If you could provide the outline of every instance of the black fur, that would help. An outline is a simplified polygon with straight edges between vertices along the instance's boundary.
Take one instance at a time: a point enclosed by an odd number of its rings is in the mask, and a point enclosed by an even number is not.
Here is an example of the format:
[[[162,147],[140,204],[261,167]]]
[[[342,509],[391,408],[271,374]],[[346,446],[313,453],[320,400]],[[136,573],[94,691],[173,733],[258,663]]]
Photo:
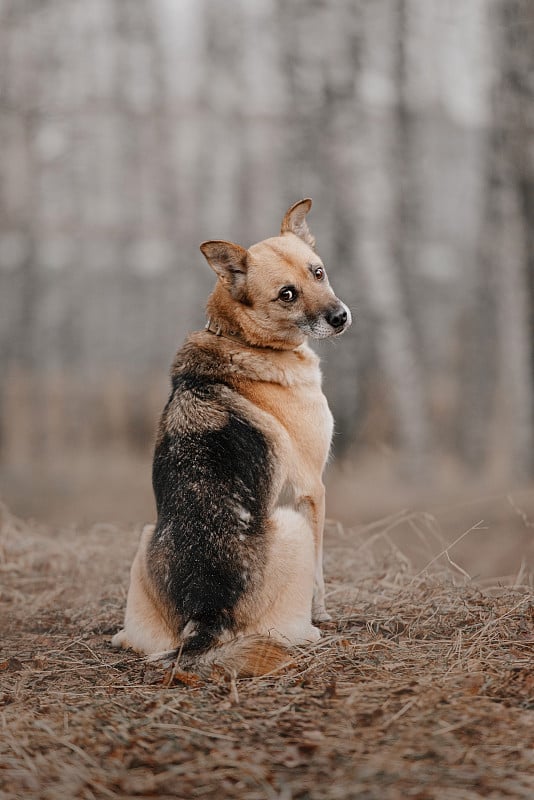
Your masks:
[[[153,484],[158,514],[157,526],[148,551],[149,570],[170,614],[181,620],[181,628],[192,622],[192,634],[185,639],[182,652],[202,651],[212,647],[222,630],[235,630],[234,610],[237,602],[246,590],[248,582],[261,580],[266,554],[265,527],[268,509],[271,466],[269,444],[262,432],[232,408],[232,394],[227,383],[209,375],[189,371],[175,364],[172,393],[163,415],[161,432],[155,452],[153,467]],[[221,411],[224,426],[194,433],[178,424],[169,425],[165,422],[186,409],[188,417],[201,416],[207,407]]]

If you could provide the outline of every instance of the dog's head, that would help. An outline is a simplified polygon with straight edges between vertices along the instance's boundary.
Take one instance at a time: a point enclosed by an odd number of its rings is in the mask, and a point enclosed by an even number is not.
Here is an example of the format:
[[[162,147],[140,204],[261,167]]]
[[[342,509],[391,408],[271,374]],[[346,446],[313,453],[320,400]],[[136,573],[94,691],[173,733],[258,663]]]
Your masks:
[[[338,299],[330,286],[324,265],[314,250],[315,240],[309,230],[306,217],[313,203],[309,198],[298,202],[289,209],[283,219],[280,234],[253,245],[247,250],[236,244],[224,241],[209,241],[202,244],[200,249],[219,278],[218,285],[208,305],[209,312],[240,330],[252,343],[276,346],[299,343],[307,336],[322,338],[341,335],[351,324],[351,314],[347,306]]]

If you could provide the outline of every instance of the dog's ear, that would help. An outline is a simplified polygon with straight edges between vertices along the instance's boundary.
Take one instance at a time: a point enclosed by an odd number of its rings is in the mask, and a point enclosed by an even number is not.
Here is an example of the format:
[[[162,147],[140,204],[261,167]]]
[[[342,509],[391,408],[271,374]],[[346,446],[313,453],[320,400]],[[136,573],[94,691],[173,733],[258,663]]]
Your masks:
[[[211,267],[223,284],[234,298],[242,302],[246,302],[246,293],[245,289],[247,266],[247,250],[240,246],[231,242],[215,240],[217,241],[206,241],[200,245],[200,249]]]
[[[295,234],[308,244],[311,248],[315,248],[315,237],[311,234],[306,221],[306,216],[310,210],[312,205],[312,201],[309,197],[294,204],[286,213],[282,222],[281,231],[282,235],[287,232],[291,232]]]

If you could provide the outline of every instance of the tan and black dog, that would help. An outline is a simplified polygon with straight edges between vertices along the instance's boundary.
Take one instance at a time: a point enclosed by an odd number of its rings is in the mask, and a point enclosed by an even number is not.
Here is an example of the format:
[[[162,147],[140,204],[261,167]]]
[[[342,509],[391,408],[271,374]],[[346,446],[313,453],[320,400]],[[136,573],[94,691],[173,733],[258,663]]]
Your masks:
[[[207,241],[200,248],[219,279],[207,305],[209,320],[205,330],[191,334],[173,363],[171,394],[160,421],[153,466],[153,483],[158,513],[157,524],[146,526],[132,567],[124,627],[113,639],[113,644],[157,657],[180,654],[180,667],[206,674],[215,664],[242,674],[263,674],[287,658],[287,647],[313,642],[321,635],[311,621],[326,621],[322,557],[325,494],[322,475],[329,451],[334,423],[321,387],[319,360],[307,343],[307,337],[323,338],[342,334],[351,323],[350,310],[334,295],[305,219],[312,202],[306,198],[287,210],[279,235],[245,249],[227,241]]]

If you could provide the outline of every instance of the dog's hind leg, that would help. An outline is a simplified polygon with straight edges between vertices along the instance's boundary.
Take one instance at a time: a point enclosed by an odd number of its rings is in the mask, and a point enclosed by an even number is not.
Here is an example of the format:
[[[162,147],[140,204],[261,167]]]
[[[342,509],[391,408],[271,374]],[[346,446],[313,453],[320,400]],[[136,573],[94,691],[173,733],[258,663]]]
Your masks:
[[[111,641],[113,647],[131,648],[139,652],[148,655],[163,651],[171,650],[178,645],[178,636],[172,633],[165,621],[163,611],[150,591],[146,575],[146,549],[154,531],[154,525],[146,525],[143,530],[138,550],[132,564],[125,617],[124,628],[113,637]]]
[[[270,550],[259,601],[256,607],[258,614],[256,621],[249,632],[270,635],[288,646],[305,644],[316,641],[320,638],[320,631],[311,623],[311,613],[314,583],[314,574],[315,552],[312,532],[304,516],[289,508],[282,507],[277,509],[271,518],[272,537]]]

